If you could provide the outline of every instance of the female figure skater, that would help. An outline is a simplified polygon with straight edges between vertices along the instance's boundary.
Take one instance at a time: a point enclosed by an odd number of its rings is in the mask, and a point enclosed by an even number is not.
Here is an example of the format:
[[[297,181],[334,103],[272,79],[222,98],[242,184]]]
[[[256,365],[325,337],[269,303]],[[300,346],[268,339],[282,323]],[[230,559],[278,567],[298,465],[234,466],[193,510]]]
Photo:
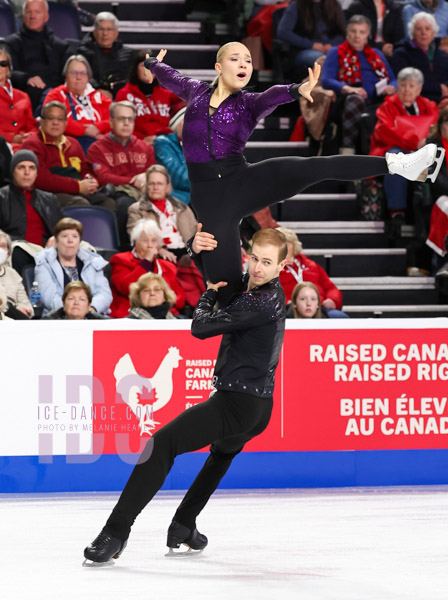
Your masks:
[[[321,180],[351,180],[392,173],[396,173],[414,181],[436,160],[437,148],[431,144],[410,155],[395,154],[384,157],[363,156],[299,157],[282,157],[265,160],[254,164],[248,164],[243,155],[244,148],[258,121],[271,113],[279,105],[297,100],[300,94],[312,101],[311,92],[319,78],[320,66],[315,64],[314,69],[309,69],[309,82],[302,84],[276,85],[261,93],[249,93],[242,89],[249,81],[253,70],[250,51],[240,42],[229,42],[219,49],[215,66],[218,75],[212,85],[180,75],[177,71],[162,62],[167,51],[162,49],[156,57],[146,58],[145,65],[150,80],[155,76],[161,84],[187,102],[183,133],[183,146],[191,184],[191,203],[204,230],[211,233],[218,242],[217,250],[204,254],[204,267],[209,281],[227,281],[228,285],[219,292],[219,304],[224,307],[230,297],[241,290],[239,222],[242,218],[270,205],[286,199]]]

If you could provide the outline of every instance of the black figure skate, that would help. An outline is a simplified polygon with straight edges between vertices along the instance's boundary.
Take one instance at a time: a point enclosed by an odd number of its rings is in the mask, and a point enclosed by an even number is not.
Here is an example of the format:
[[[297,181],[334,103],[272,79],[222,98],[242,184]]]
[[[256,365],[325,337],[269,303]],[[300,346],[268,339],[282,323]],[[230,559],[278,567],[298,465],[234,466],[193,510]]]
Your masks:
[[[90,545],[86,547],[84,551],[85,560],[82,565],[90,567],[95,566],[109,566],[114,564],[114,559],[118,558],[126,547],[127,541],[122,541],[103,530],[100,533]]]
[[[168,557],[193,556],[200,554],[207,545],[208,541],[206,536],[198,532],[196,528],[192,530],[181,524],[173,520],[168,530],[167,539],[167,545],[170,551],[165,555]],[[187,547],[187,550],[176,551],[182,544]]]

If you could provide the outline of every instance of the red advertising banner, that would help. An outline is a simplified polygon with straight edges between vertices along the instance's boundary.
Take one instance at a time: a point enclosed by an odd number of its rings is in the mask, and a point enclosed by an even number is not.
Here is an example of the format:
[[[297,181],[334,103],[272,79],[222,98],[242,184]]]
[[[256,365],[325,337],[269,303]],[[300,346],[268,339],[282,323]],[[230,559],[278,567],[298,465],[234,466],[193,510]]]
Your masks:
[[[288,441],[288,450],[338,450],[421,449],[448,448],[448,338],[446,330],[379,329],[359,330],[339,330],[289,331],[284,344],[284,371],[285,437]]]
[[[284,346],[276,377],[273,416],[266,431],[247,445],[245,451],[302,451],[448,448],[448,347],[446,330],[336,329],[330,330],[286,330]],[[93,376],[102,384],[95,387],[93,409],[94,454],[139,453],[150,436],[184,410],[207,399],[212,389],[213,368],[221,338],[200,341],[192,337],[189,331],[95,331],[93,335]]]

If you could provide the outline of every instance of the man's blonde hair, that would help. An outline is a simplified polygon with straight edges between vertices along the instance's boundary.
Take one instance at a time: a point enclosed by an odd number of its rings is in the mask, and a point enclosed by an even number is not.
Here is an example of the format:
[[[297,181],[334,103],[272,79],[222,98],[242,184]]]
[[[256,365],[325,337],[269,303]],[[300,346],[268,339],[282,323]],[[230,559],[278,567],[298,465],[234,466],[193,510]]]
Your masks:
[[[251,243],[251,248],[253,248],[254,244],[263,245],[272,245],[278,247],[278,264],[285,259],[287,255],[287,242],[285,237],[282,232],[272,228],[265,228],[257,231],[252,238]]]

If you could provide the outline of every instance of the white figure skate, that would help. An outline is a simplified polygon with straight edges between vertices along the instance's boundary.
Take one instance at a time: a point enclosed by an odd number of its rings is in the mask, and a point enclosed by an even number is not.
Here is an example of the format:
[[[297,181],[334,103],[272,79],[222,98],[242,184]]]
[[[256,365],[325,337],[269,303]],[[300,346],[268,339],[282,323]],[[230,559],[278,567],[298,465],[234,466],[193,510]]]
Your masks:
[[[434,182],[441,168],[445,154],[444,148],[439,148],[434,144],[428,144],[419,150],[410,154],[398,153],[386,153],[385,157],[390,174],[396,174],[412,181],[425,181],[428,179]],[[430,168],[434,165],[434,168]]]

